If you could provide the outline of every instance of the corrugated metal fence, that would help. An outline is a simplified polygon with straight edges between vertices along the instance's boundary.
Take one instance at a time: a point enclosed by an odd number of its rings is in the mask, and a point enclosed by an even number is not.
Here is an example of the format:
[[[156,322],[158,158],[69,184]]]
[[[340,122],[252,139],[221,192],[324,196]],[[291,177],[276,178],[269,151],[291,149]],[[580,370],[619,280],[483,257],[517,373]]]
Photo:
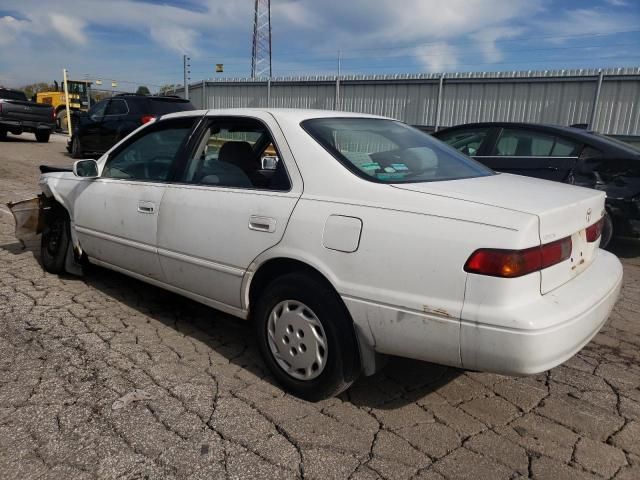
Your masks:
[[[517,121],[566,125],[587,124],[599,132],[618,135],[640,135],[640,68],[618,68],[602,70],[569,70],[510,72],[491,72],[370,76],[353,76],[281,77],[257,80],[241,78],[202,81],[189,85],[190,97],[196,108],[276,107],[331,109],[376,114],[397,118],[413,125],[440,127],[480,121]],[[183,90],[178,89],[175,94],[184,95]]]

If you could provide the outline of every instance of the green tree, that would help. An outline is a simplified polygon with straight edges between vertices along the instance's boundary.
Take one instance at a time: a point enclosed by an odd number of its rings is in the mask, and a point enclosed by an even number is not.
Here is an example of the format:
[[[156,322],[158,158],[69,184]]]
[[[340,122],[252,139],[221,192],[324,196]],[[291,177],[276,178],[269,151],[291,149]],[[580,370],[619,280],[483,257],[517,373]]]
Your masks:
[[[179,87],[179,85],[171,84],[166,84],[162,86],[161,86],[159,90],[159,94],[164,95],[173,94],[175,88]]]
[[[136,91],[136,95],[150,95],[150,91],[149,91],[148,87],[144,86],[139,86]]]
[[[38,82],[32,84],[26,85],[20,88],[20,89],[24,91],[25,95],[30,99],[35,93],[45,91],[49,91],[53,89],[51,85],[45,82]]]

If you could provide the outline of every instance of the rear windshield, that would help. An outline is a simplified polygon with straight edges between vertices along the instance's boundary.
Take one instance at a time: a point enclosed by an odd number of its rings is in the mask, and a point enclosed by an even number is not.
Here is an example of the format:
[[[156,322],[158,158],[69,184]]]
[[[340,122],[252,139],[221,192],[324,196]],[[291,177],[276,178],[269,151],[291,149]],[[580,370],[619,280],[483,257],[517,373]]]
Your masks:
[[[493,171],[464,155],[427,134],[398,121],[383,119],[357,118],[322,118],[303,121],[301,126],[318,142],[346,167],[356,174],[368,180],[383,183],[408,183],[450,180],[493,175]]]
[[[25,101],[27,100],[26,95],[22,92],[18,91],[4,90],[0,90],[0,99],[14,100]]]
[[[151,109],[153,114],[160,115],[177,112],[185,111],[194,110],[193,105],[188,101],[177,99],[151,98],[147,98],[151,103]]]

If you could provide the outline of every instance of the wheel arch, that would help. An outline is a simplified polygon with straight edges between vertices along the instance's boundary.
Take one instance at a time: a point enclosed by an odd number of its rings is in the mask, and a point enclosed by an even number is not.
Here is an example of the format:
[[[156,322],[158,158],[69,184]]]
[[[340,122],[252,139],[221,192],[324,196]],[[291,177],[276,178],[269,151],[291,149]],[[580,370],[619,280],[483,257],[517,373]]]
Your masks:
[[[278,256],[266,260],[258,265],[246,281],[243,297],[248,314],[247,318],[251,319],[252,309],[260,295],[272,280],[286,274],[300,272],[305,272],[322,282],[335,293],[351,323],[354,333],[358,350],[359,366],[365,375],[370,375],[378,371],[383,363],[380,355],[376,354],[373,346],[362,331],[362,327],[355,322],[349,310],[334,284],[325,273],[315,266],[302,260],[284,256]]]

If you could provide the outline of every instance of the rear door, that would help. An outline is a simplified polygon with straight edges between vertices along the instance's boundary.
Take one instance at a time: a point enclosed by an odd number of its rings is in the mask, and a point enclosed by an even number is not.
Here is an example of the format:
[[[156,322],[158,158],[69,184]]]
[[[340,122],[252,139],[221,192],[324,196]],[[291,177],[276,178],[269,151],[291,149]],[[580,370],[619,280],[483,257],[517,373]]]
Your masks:
[[[495,143],[475,158],[491,168],[498,171],[540,178],[554,181],[565,182],[577,161],[581,145],[570,139],[550,133],[525,128],[513,127],[501,128],[495,139]]]
[[[186,291],[214,301],[218,308],[234,311],[242,308],[241,285],[246,270],[257,256],[280,241],[295,205],[302,192],[302,184],[293,158],[275,120],[267,113],[257,113],[252,117],[209,117],[174,184],[168,186],[160,207],[158,237],[158,251],[162,268],[171,284]],[[272,175],[268,176],[261,172],[261,160],[269,146],[275,150],[278,160]]]

